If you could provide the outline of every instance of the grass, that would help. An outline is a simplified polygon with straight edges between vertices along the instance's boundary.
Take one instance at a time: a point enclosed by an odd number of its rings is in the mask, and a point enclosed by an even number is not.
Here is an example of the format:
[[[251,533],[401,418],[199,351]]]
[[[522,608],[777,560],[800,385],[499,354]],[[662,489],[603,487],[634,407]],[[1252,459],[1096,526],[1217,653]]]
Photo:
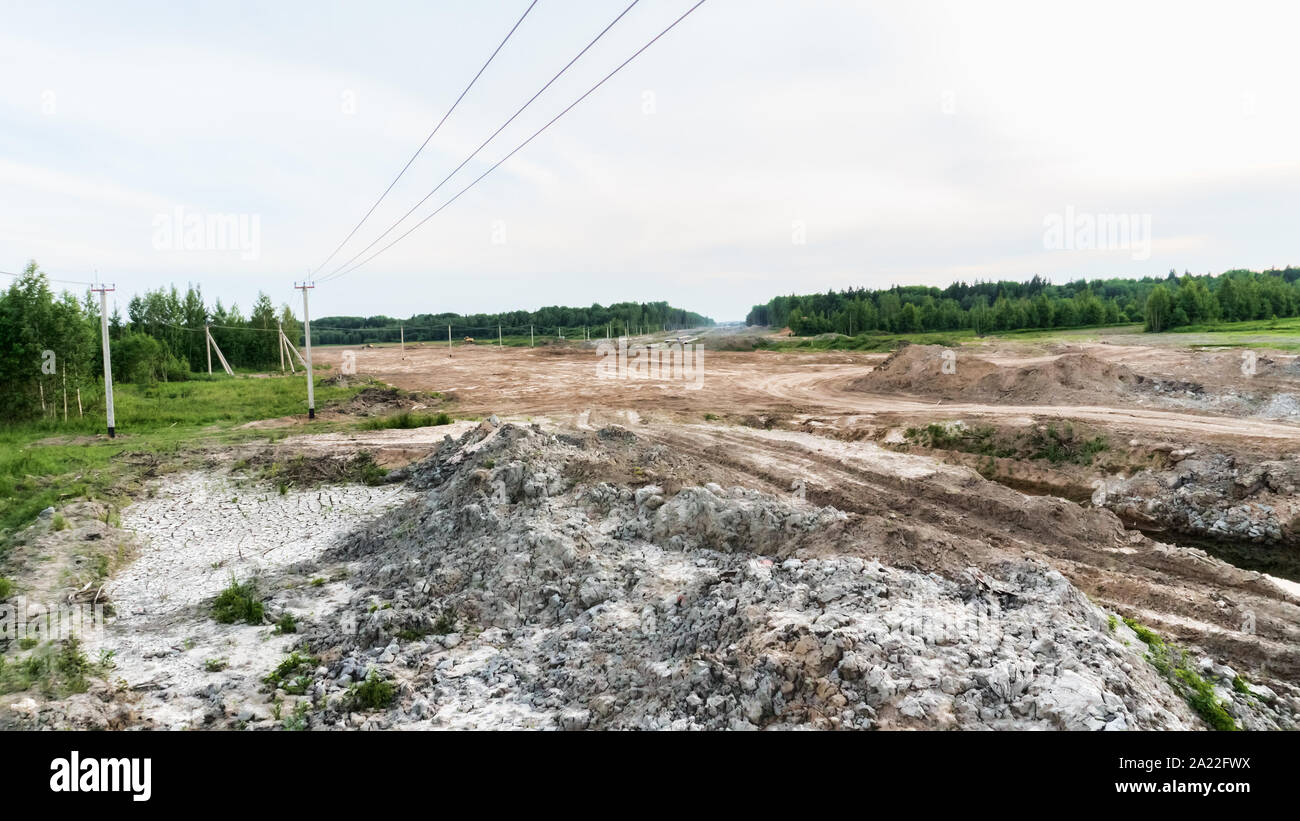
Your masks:
[[[395,694],[393,686],[390,682],[381,679],[376,671],[371,670],[365,681],[349,690],[348,701],[350,709],[359,711],[385,709],[393,702]]]
[[[274,689],[282,689],[287,693],[297,695],[304,694],[312,681],[312,675],[319,662],[318,658],[294,651],[262,680]]]
[[[79,640],[74,636],[59,642],[50,642],[37,646],[28,645],[25,649],[33,649],[28,655],[10,661],[0,655],[0,694],[24,691],[35,688],[48,697],[64,697],[89,690],[89,676],[102,671],[101,667],[90,662],[83,651]],[[111,658],[104,662],[111,665]]]
[[[933,449],[950,450],[992,457],[1048,461],[1053,464],[1069,463],[1087,466],[1092,464],[1099,454],[1109,449],[1109,442],[1102,436],[1087,438],[1077,433],[1070,423],[1059,429],[1050,424],[1040,429],[1036,427],[1028,432],[1001,433],[992,426],[971,426],[930,422],[926,427],[905,429],[904,438],[910,444]]]
[[[3,601],[7,599],[13,594],[14,588],[12,581],[0,575],[0,601]]]
[[[255,582],[251,581],[241,584],[232,579],[230,585],[218,595],[213,604],[213,617],[218,623],[229,624],[240,622],[257,625],[262,623],[264,618],[264,606],[258,597]]]
[[[1202,338],[1188,344],[1216,346],[1243,347],[1253,345],[1291,351],[1300,351],[1300,317],[1260,320],[1204,325],[1190,325],[1170,329],[1166,334],[1194,334]]]
[[[424,414],[408,411],[397,414],[373,419],[363,423],[360,427],[365,430],[408,429],[436,426],[451,424],[454,420],[448,414],[440,412],[436,414]]]
[[[1189,666],[1187,653],[1164,641],[1158,634],[1131,618],[1125,617],[1124,621],[1148,648],[1146,658],[1166,679],[1174,689],[1211,728],[1221,731],[1231,731],[1239,729],[1231,715],[1226,711],[1213,686]],[[1237,687],[1235,679],[1233,685]]]
[[[388,472],[374,461],[373,455],[367,452],[361,452],[348,459],[337,459],[330,457],[309,458],[300,454],[288,459],[265,463],[259,474],[259,479],[277,485],[280,495],[287,494],[289,487],[313,487],[321,484],[356,483],[375,486],[384,482]]]
[[[273,438],[283,433],[235,430],[236,426],[252,421],[301,413],[305,410],[305,383],[301,377],[235,378],[200,375],[187,382],[158,383],[152,386],[117,384],[114,391],[117,438],[110,440],[105,434],[102,397],[82,391],[85,416],[0,425],[0,557],[5,552],[11,535],[35,519],[40,510],[84,497],[122,505],[136,489],[141,475],[182,461],[186,453],[213,443]],[[315,391],[318,407],[356,394],[364,385],[342,387],[318,378]]]
[[[278,634],[291,634],[297,632],[297,622],[294,616],[286,611],[276,623],[274,631]]]

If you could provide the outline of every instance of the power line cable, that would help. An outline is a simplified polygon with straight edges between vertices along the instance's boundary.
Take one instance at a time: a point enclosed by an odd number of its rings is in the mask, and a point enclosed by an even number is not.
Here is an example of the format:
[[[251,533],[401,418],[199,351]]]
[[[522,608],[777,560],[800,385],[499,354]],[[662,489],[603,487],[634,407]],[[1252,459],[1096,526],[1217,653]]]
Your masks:
[[[46,279],[51,282],[56,282],[61,284],[82,285],[90,287],[95,287],[96,283],[92,282],[61,279],[51,277],[45,275]],[[16,277],[20,277],[26,275],[7,271],[0,271],[0,274]],[[44,273],[38,270],[38,273]]]
[[[539,0],[533,0],[466,87],[394,179],[357,224],[323,262],[313,270],[312,275],[318,272],[338,253],[363,225],[406,172],[475,84],[522,23]]]
[[[340,273],[327,276],[323,281],[334,279],[356,270],[368,263],[409,235],[435,216],[513,156],[611,78],[703,4],[706,0],[700,0],[643,46],[583,94],[504,157],[471,182],[455,195],[392,242],[358,264]]]
[[[640,1],[634,0],[558,72],[454,169],[427,194],[371,243],[320,280],[323,283],[342,275],[341,272],[386,237],[440,189],[539,97],[564,74]]]

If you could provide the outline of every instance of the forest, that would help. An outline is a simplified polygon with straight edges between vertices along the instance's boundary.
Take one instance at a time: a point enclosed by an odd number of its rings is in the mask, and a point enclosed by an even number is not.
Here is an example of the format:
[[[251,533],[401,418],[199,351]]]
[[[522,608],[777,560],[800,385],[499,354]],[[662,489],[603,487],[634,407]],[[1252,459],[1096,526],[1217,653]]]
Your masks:
[[[403,320],[382,315],[367,317],[329,316],[312,321],[313,342],[321,344],[357,344],[373,342],[397,342],[404,335],[405,341],[447,341],[449,325],[454,340],[467,336],[494,340],[499,332],[507,336],[526,336],[530,334],[581,338],[588,328],[592,337],[677,329],[714,325],[713,319],[671,306],[665,302],[639,303],[625,302],[604,306],[594,304],[588,308],[546,307],[531,312],[522,310],[491,314],[422,313]]]
[[[233,368],[247,372],[280,368],[279,326],[297,347],[303,345],[303,326],[286,303],[276,308],[266,294],[259,294],[247,316],[236,305],[224,306],[219,298],[209,305],[198,286],[188,286],[182,294],[175,286],[134,295],[126,303],[126,316],[114,308],[108,318],[114,381],[141,384],[184,381],[209,373],[205,326]],[[32,261],[0,296],[0,388],[6,400],[0,404],[0,420],[12,422],[60,413],[65,395],[73,397],[73,414],[79,401],[88,409],[102,400],[102,337],[98,294],[55,293],[47,276]],[[557,307],[494,314],[419,314],[405,320],[386,317],[323,317],[312,322],[313,345],[397,342],[404,329],[406,341],[446,341],[449,324],[458,343],[464,336],[496,337],[500,325],[502,334],[582,336],[584,328],[591,328],[591,336],[712,325],[712,319],[658,302],[577,308]],[[214,354],[210,367],[220,375],[223,366]]]
[[[1169,274],[1163,278],[1081,279],[1057,285],[1038,275],[1025,282],[1001,281],[951,284],[947,287],[899,286],[884,290],[850,289],[819,294],[779,296],[749,311],[746,324],[789,328],[795,335],[808,336],[826,333],[855,334],[874,331],[897,333],[970,329],[979,334],[1026,329],[1045,329],[1141,322],[1148,332],[1163,332],[1180,326],[1300,316],[1300,267],[1260,272],[1234,270],[1218,275]]]

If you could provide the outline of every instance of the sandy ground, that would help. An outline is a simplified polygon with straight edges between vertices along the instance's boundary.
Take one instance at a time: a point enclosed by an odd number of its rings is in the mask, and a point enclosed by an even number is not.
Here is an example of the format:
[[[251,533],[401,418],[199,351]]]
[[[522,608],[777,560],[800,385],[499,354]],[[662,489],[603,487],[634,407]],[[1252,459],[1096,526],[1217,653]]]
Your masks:
[[[651,421],[672,421],[709,414],[727,417],[773,414],[819,419],[838,429],[854,429],[932,419],[937,415],[1033,420],[1074,419],[1103,425],[1121,435],[1153,435],[1293,452],[1300,448],[1300,420],[1226,417],[1200,410],[1145,406],[1138,401],[1118,401],[1118,397],[1100,397],[1096,403],[1052,404],[1048,396],[1042,404],[991,404],[865,393],[850,386],[885,358],[883,354],[842,353],[703,352],[703,377],[697,390],[686,380],[612,379],[598,377],[598,357],[593,349],[505,348],[482,345],[456,347],[450,357],[446,349],[431,346],[357,350],[357,372],[403,388],[439,391],[453,400],[458,413],[484,415],[496,413],[516,418],[545,417],[571,422],[583,413],[585,421],[630,410]],[[1097,343],[1083,343],[1067,347],[1106,362],[1120,363],[1149,376],[1167,379],[1195,379],[1217,390],[1300,391],[1300,371],[1293,356],[1272,355],[1287,366],[1276,376],[1248,381],[1235,369],[1239,353],[1198,353],[1176,348],[1146,348]],[[1041,346],[1004,344],[974,353],[1003,365],[1027,365],[1061,356],[1062,349],[1044,353]],[[338,367],[344,349],[322,349],[317,358]]]
[[[1267,680],[1300,680],[1300,587],[1232,566],[1200,552],[1151,540],[1125,528],[1114,515],[1049,496],[1030,496],[930,455],[901,454],[881,445],[899,441],[903,428],[942,419],[978,419],[1025,426],[1061,419],[1085,423],[1119,440],[1138,437],[1230,452],[1248,460],[1289,458],[1300,454],[1300,419],[1223,412],[1219,397],[1300,391],[1300,365],[1295,357],[1261,350],[1262,376],[1247,382],[1236,365],[1240,352],[1202,352],[1112,340],[1065,345],[992,343],[958,351],[1001,367],[1037,368],[1079,352],[1157,380],[1197,383],[1201,391],[1158,395],[1103,391],[1085,400],[1048,391],[1010,404],[866,390],[858,383],[885,359],[884,354],[703,351],[700,380],[600,378],[595,346],[533,348],[409,346],[357,350],[358,374],[411,390],[438,391],[453,416],[535,423],[563,435],[592,436],[610,424],[624,427],[669,466],[604,465],[605,480],[634,487],[653,481],[675,490],[712,481],[830,507],[855,517],[882,560],[893,566],[953,578],[970,567],[1024,558],[1047,563],[1099,604],[1138,618],[1195,650]],[[215,473],[164,478],[153,496],[123,510],[122,527],[134,533],[138,551],[106,588],[120,617],[92,648],[116,651],[119,675],[157,726],[200,726],[236,715],[241,725],[270,722],[267,705],[254,696],[261,678],[296,642],[265,627],[215,625],[201,607],[234,576],[278,578],[271,609],[321,621],[353,606],[366,581],[333,575],[316,587],[293,577],[414,494],[403,486],[333,487],[279,494],[275,488]],[[465,421],[435,428],[292,435],[269,447],[275,456],[332,457],[366,450],[389,468],[414,462],[479,425]],[[343,348],[317,349],[316,360],[339,368]],[[526,712],[506,724],[527,725],[533,716]],[[266,426],[301,425],[302,419],[285,419]],[[211,659],[222,660],[224,671],[207,670]],[[442,726],[463,726],[447,713]]]

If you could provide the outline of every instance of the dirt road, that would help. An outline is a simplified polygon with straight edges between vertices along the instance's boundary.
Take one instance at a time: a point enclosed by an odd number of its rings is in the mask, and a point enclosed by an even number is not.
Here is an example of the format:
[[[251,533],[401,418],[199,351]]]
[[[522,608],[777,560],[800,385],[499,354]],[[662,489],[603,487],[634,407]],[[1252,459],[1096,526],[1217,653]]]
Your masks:
[[[455,347],[453,354],[435,346],[357,350],[357,372],[403,388],[438,391],[455,401],[458,412],[476,415],[543,416],[568,421],[584,413],[602,415],[630,410],[647,420],[699,419],[707,414],[724,418],[778,415],[802,419],[817,418],[841,431],[949,419],[963,416],[997,418],[1002,422],[1071,419],[1103,425],[1119,435],[1143,435],[1200,442],[1213,441],[1288,453],[1300,450],[1300,422],[1220,416],[1208,412],[1107,401],[1084,404],[992,404],[863,392],[850,386],[884,359],[884,355],[847,353],[703,352],[704,375],[697,389],[686,380],[610,379],[597,377],[598,357],[593,348],[504,348],[476,345]],[[1160,348],[1140,354],[1129,346],[1091,345],[1089,351],[1112,360],[1135,363],[1154,374],[1171,375],[1197,370],[1188,352]],[[1020,351],[1004,348],[992,357],[1001,364],[1042,362],[1042,351],[1032,347]],[[342,360],[342,348],[319,350],[318,359],[337,368]],[[1222,372],[1222,362],[1200,370]]]

